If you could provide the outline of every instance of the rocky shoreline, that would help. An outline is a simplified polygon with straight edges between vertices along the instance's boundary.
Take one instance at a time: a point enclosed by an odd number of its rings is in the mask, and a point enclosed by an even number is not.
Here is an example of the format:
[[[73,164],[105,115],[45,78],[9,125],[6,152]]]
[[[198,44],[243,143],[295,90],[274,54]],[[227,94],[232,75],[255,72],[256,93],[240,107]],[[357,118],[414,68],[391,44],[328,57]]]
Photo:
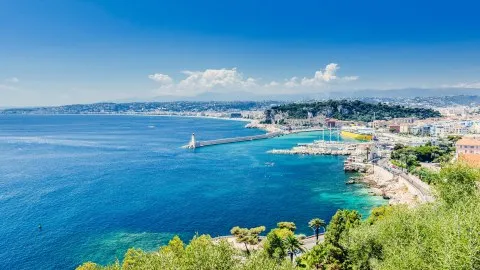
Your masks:
[[[413,206],[419,203],[419,201],[416,195],[410,192],[408,188],[403,182],[399,181],[398,176],[395,176],[389,172],[380,167],[376,166],[374,168],[365,173],[361,174],[361,176],[350,179],[354,182],[350,181],[346,184],[359,183],[363,183],[367,185],[370,189],[370,194],[376,196],[383,196],[383,198],[388,200],[390,205],[405,204],[409,206]]]

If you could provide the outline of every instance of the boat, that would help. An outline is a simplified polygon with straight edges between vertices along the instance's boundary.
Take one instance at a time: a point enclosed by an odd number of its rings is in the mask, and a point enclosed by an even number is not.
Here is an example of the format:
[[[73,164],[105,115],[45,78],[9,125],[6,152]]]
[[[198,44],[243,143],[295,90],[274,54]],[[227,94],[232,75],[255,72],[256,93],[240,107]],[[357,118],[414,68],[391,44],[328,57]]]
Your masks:
[[[346,128],[342,128],[341,133],[340,133],[342,137],[344,137],[358,140],[369,141],[373,139],[374,137],[373,132],[374,134],[374,130],[370,128],[364,127],[344,127]]]

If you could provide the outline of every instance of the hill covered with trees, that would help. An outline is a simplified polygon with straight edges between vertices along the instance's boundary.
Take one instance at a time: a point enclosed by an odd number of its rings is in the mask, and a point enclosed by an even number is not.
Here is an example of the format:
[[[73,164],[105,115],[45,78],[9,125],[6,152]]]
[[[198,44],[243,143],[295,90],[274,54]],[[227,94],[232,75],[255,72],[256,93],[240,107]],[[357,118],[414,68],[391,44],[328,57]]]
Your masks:
[[[363,121],[367,122],[374,120],[374,113],[376,120],[387,120],[392,118],[415,117],[421,119],[436,117],[440,117],[440,112],[431,109],[419,108],[413,108],[397,105],[388,105],[384,103],[369,103],[356,100],[355,101],[347,100],[329,100],[327,101],[309,103],[294,103],[281,105],[272,107],[269,112],[266,112],[267,115],[278,114],[286,115],[287,118],[306,119],[310,114],[313,116],[324,115],[325,117],[334,118],[340,120]]]

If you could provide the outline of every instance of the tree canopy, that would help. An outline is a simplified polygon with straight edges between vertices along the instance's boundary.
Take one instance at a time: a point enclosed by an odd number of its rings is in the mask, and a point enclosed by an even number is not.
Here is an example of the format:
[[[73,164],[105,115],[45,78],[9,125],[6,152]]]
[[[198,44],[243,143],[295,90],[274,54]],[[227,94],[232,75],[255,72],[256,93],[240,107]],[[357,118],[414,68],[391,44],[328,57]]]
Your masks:
[[[343,100],[330,100],[326,101],[309,103],[293,103],[272,107],[268,114],[270,115],[278,113],[282,113],[287,115],[287,118],[306,119],[310,113],[314,116],[322,115],[326,117],[342,120],[362,121],[367,122],[374,120],[374,113],[377,120],[387,120],[392,118],[415,117],[421,119],[442,116],[439,112],[431,109],[421,108],[413,108],[396,105],[389,105],[382,103],[368,103],[356,100],[357,101]]]

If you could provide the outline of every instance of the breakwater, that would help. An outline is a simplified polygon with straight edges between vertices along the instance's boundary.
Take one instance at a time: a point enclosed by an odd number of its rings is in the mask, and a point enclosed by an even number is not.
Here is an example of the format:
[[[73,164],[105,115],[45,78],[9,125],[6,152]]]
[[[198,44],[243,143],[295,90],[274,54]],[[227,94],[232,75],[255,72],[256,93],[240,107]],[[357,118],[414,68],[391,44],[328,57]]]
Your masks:
[[[228,138],[214,140],[202,141],[197,141],[189,142],[191,143],[182,147],[184,148],[196,148],[216,145],[233,143],[256,140],[265,139],[276,137],[283,135],[283,132],[273,132],[269,133],[258,135],[240,137]]]

